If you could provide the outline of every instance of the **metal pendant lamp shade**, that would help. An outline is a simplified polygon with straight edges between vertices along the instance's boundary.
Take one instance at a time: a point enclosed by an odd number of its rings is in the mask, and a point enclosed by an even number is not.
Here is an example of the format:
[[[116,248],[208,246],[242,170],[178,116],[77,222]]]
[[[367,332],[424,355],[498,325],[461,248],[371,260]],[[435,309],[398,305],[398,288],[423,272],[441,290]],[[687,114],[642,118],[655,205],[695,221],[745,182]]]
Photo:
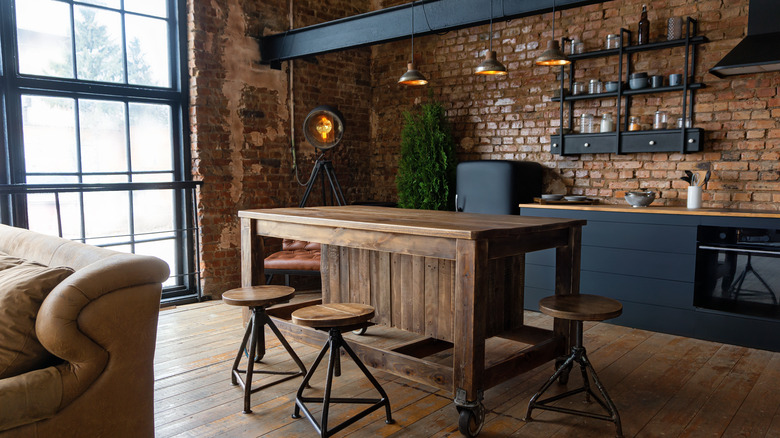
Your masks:
[[[559,42],[555,40],[552,40],[548,42],[547,49],[535,61],[536,65],[557,66],[567,65],[571,63],[560,48]]]
[[[547,48],[542,54],[542,55],[535,60],[535,65],[550,66],[561,66],[570,64],[571,62],[561,50],[558,42],[555,38],[555,3],[553,0],[552,23],[552,34],[551,39],[548,43]]]
[[[411,33],[411,54],[412,62],[407,63],[407,71],[399,78],[398,83],[403,85],[412,86],[418,86],[425,85],[429,82],[420,71],[416,69],[414,62],[414,2],[412,2],[411,13],[412,32]]]
[[[426,79],[422,73],[417,70],[413,62],[407,64],[408,70],[402,75],[398,81],[399,84],[414,86],[424,85],[428,83],[427,79]]]
[[[475,70],[475,74],[486,75],[507,75],[507,69],[502,63],[497,60],[497,55],[496,51],[489,50],[486,54],[485,58],[479,65]]]
[[[507,75],[508,73],[507,69],[501,62],[497,60],[497,52],[492,49],[492,35],[493,37],[492,26],[493,13],[492,4],[494,1],[490,0],[491,8],[490,13],[489,36],[489,49],[486,54],[484,59],[475,70],[474,74],[483,75]]]

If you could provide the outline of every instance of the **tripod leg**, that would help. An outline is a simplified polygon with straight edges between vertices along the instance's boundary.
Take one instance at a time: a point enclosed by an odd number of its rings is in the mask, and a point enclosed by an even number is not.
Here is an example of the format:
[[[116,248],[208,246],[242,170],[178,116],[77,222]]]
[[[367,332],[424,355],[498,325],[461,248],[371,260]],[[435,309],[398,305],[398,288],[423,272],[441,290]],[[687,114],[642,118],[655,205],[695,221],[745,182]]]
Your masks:
[[[299,204],[299,207],[304,207],[314,185],[321,170],[322,161],[317,160],[308,181],[305,192],[301,201]]]
[[[328,177],[332,191],[336,198],[337,204],[341,206],[347,204],[343,194],[339,183],[336,177],[334,169],[331,162],[327,162],[325,166],[325,172]]]

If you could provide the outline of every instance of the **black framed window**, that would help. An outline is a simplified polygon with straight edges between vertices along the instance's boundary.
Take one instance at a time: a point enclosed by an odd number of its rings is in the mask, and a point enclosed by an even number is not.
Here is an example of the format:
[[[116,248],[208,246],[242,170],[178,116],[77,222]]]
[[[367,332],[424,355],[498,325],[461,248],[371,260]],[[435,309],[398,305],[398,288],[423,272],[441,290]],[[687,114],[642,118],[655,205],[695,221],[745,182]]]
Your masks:
[[[7,142],[3,145],[7,174],[4,183],[10,186],[25,185],[24,195],[4,197],[4,222],[117,250],[157,256],[169,263],[173,275],[165,285],[164,296],[174,297],[193,292],[197,286],[191,234],[193,189],[165,188],[165,183],[186,182],[189,171],[186,138],[183,134],[186,118],[186,72],[182,44],[186,44],[184,0],[0,0],[3,85],[8,110],[2,115],[7,127]],[[30,191],[29,187],[49,187],[53,189]]]

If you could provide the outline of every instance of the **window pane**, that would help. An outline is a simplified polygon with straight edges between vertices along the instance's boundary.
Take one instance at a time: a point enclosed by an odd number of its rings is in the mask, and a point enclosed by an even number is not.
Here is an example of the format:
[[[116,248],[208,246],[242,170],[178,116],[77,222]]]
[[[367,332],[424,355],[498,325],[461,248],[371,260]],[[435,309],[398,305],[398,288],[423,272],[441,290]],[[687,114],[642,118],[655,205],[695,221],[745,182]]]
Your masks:
[[[171,274],[176,273],[176,260],[175,241],[171,238],[170,240],[166,240],[144,243],[140,243],[136,245],[135,250],[136,254],[148,255],[157,257],[163,260],[168,264]],[[163,286],[172,286],[176,284],[176,279],[170,277],[167,281],[163,283]]]
[[[125,105],[121,102],[86,100],[79,100],[79,116],[82,151],[82,172],[128,172],[127,161],[127,141],[125,127]]]
[[[142,85],[165,87],[170,87],[169,60],[169,47],[167,23],[162,20],[143,17],[127,14],[126,19],[126,29],[128,76],[128,83]]]
[[[70,9],[67,3],[44,0],[21,0],[16,2],[16,12],[19,67],[21,73],[26,74],[51,76],[69,78],[73,78],[73,62],[70,20]]]
[[[167,12],[168,2],[164,0],[125,0],[125,10],[133,12],[165,18],[167,17]]]
[[[78,0],[82,3],[90,4],[118,9],[121,7],[120,0]]]
[[[83,194],[84,202],[85,236],[89,238],[106,238],[95,244],[104,244],[108,242],[125,242],[129,240],[130,229],[129,222],[129,191],[112,191],[110,192],[87,192]],[[119,236],[112,239],[107,239],[113,236]]]
[[[29,229],[42,233],[55,236],[59,234],[57,222],[56,198],[54,194],[33,194],[27,196],[27,200]],[[78,193],[60,193],[59,198],[59,205],[64,239],[81,239],[81,210],[80,197]],[[74,176],[31,176],[26,179],[28,184],[54,184],[77,183],[78,179]]]
[[[36,96],[22,96],[24,150],[26,169],[27,173],[57,173],[74,172],[78,171],[75,132],[75,103],[73,99]]]
[[[154,233],[169,232],[174,230],[174,192],[171,190],[141,190],[133,192],[134,225],[136,233]],[[134,182],[147,182],[141,180],[154,178],[158,181],[161,179],[161,175],[140,175],[134,177]],[[168,181],[172,180],[169,176]]]
[[[75,7],[75,28],[77,63],[77,75],[79,79],[109,82],[124,82],[123,54],[121,40],[121,15],[117,12],[111,12],[88,7]]]
[[[172,170],[173,166],[172,159],[172,141],[171,110],[169,106],[162,105],[131,103],[129,107],[130,127],[131,164],[133,171],[137,172],[141,171]]]

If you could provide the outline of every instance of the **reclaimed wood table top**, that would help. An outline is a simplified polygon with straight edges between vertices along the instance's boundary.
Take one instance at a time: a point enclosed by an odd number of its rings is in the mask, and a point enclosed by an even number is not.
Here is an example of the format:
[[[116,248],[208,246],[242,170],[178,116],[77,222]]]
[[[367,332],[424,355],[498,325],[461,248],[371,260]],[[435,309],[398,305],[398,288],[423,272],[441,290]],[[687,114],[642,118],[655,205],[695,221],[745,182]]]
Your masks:
[[[348,206],[260,209],[239,211],[239,217],[258,220],[349,229],[472,240],[510,235],[527,234],[585,225],[586,221],[582,220],[508,215],[496,215],[443,211],[417,210],[356,205]]]

